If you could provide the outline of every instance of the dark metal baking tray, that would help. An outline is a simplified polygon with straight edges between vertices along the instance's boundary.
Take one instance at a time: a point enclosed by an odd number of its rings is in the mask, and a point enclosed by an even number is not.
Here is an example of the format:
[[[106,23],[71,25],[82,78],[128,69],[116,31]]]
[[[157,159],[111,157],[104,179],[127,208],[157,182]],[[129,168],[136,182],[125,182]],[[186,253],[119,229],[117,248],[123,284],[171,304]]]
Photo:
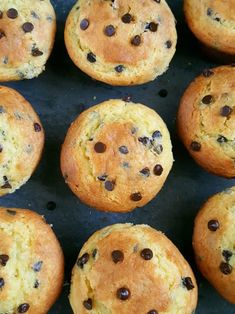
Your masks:
[[[77,69],[69,59],[64,44],[63,35],[65,19],[75,1],[71,0],[52,0],[56,11],[58,28],[54,50],[44,73],[36,79],[5,84],[18,90],[31,102],[40,116],[46,132],[46,142],[44,154],[39,167],[27,184],[13,194],[0,199],[0,206],[28,208],[46,216],[48,223],[52,223],[65,253],[66,263],[65,285],[61,297],[50,311],[49,314],[72,314],[68,300],[70,274],[78,253],[84,242],[94,231],[110,224],[122,222],[144,223],[163,231],[178,247],[193,267],[197,277],[199,288],[199,302],[196,314],[235,313],[235,307],[224,301],[197,271],[193,259],[191,244],[194,217],[202,204],[209,196],[229,186],[235,185],[235,180],[228,180],[211,175],[200,168],[189,156],[178,140],[175,128],[176,115],[180,97],[190,81],[204,69],[216,65],[206,59],[199,51],[196,42],[185,25],[182,9],[182,0],[167,0],[176,17],[179,41],[176,54],[167,73],[150,83],[141,86],[129,87],[113,87],[94,81]],[[83,110],[95,104],[111,98],[121,98],[131,94],[133,101],[143,103],[156,110],[166,122],[171,133],[174,150],[175,163],[163,189],[156,198],[144,207],[127,214],[113,214],[99,212],[81,203],[72,193],[66,185],[61,175],[59,163],[61,145],[70,124]],[[55,201],[58,207],[53,211],[46,210],[47,201]],[[169,94],[165,97],[161,97],[158,92],[164,88]]]

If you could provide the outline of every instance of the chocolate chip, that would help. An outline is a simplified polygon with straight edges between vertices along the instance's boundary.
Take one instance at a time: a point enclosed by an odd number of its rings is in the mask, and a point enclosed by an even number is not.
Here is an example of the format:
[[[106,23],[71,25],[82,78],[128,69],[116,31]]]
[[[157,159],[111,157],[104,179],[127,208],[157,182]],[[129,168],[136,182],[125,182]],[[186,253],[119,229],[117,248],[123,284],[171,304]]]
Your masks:
[[[52,211],[56,209],[56,203],[52,201],[49,201],[46,206],[47,210],[48,210]]]
[[[35,48],[32,48],[31,52],[32,56],[37,57],[44,55],[43,54],[43,52],[39,50],[40,49],[33,47]]]
[[[134,46],[139,46],[141,43],[141,36],[139,35],[135,35],[131,40],[131,44]]]
[[[168,95],[168,91],[165,89],[161,89],[158,94],[159,94],[160,97],[164,98]]]
[[[160,165],[158,164],[154,167],[153,172],[156,176],[160,176],[163,172],[163,167]]]
[[[226,275],[228,275],[232,273],[233,269],[231,265],[226,262],[221,262],[220,267],[221,272]]]
[[[163,146],[160,144],[158,144],[158,145],[154,147],[154,151],[158,154],[160,155],[163,151]]]
[[[101,142],[97,142],[94,146],[94,150],[98,153],[104,153],[106,150],[106,145],[105,144]]]
[[[34,284],[34,288],[37,289],[38,288],[40,284],[38,280],[36,279]]]
[[[5,283],[4,279],[2,278],[0,278],[0,289],[2,289],[4,287]]]
[[[160,3],[162,1],[160,0],[153,0],[157,3]]]
[[[196,151],[194,152],[199,152],[201,149],[201,144],[195,141],[193,141],[190,146],[191,150]]]
[[[2,153],[3,149],[3,147],[0,143],[0,153]]]
[[[144,145],[148,145],[149,143],[149,138],[147,137],[139,137],[138,140],[140,142]]]
[[[213,10],[210,8],[208,8],[207,11],[207,15],[210,16],[213,14]]]
[[[120,146],[119,148],[119,152],[122,154],[128,154],[129,152],[128,148],[125,146]]]
[[[84,19],[80,22],[80,26],[81,30],[86,30],[89,26],[89,20],[88,19]]]
[[[214,97],[211,95],[207,95],[202,98],[202,103],[208,105],[209,105],[214,101]]]
[[[127,95],[123,97],[122,100],[126,102],[131,102],[132,100],[132,95]]]
[[[31,11],[32,18],[33,17],[36,19],[40,19],[38,15],[37,15],[35,11]]]
[[[123,65],[119,65],[114,68],[117,73],[122,73],[125,68]]]
[[[225,105],[225,106],[221,108],[220,112],[221,116],[228,117],[233,111],[233,109],[229,106]]]
[[[214,20],[218,22],[220,22],[221,19],[219,17],[215,17]]]
[[[212,221],[211,219],[208,223],[208,228],[209,230],[214,232],[217,231],[217,230],[220,226],[219,221],[214,219]]]
[[[89,298],[83,302],[83,306],[88,310],[92,310],[92,300],[93,299]]]
[[[183,277],[182,280],[182,284],[188,289],[186,290],[190,290],[194,289],[194,285],[191,278],[189,277]]]
[[[203,76],[207,78],[215,74],[214,73],[213,71],[209,69],[205,69],[202,74]]]
[[[95,259],[96,256],[98,251],[97,249],[94,249],[92,253],[92,257]]]
[[[154,310],[150,310],[147,314],[158,314],[158,312],[157,311],[153,309]]]
[[[9,259],[9,256],[5,254],[1,254],[3,255],[0,255],[0,265],[2,266],[6,266],[7,263]]]
[[[168,50],[169,49],[172,47],[172,42],[169,40],[165,42],[165,46]]]
[[[229,262],[231,258],[233,255],[233,253],[231,251],[227,250],[223,250],[222,253],[223,257],[224,257],[226,262]]]
[[[113,191],[115,187],[115,182],[111,181],[106,181],[105,184],[105,189],[108,191]]]
[[[115,27],[113,25],[109,25],[105,27],[104,32],[106,36],[111,37],[115,34],[116,30],[115,32]]]
[[[135,193],[131,194],[130,199],[133,201],[137,202],[141,200],[142,198],[142,196],[140,192]]]
[[[17,212],[13,210],[7,209],[6,211],[9,215],[14,216],[15,216]]]
[[[84,266],[87,262],[88,262],[89,258],[90,257],[88,253],[86,253],[82,255],[77,261],[77,266],[79,266],[82,270]]]
[[[91,52],[90,51],[87,55],[87,60],[91,63],[95,63],[96,61],[96,55],[95,55]]]
[[[6,36],[4,31],[2,30],[0,30],[0,39],[1,39]]]
[[[23,31],[26,33],[32,32],[33,28],[34,30],[34,25],[32,23],[28,22],[27,22],[23,24],[22,27]]]
[[[29,304],[25,303],[23,304],[21,304],[18,308],[18,313],[25,313],[29,310],[30,306]]]
[[[4,12],[0,11],[0,19],[4,18],[3,17],[3,13]]]
[[[7,14],[8,18],[13,19],[14,19],[18,17],[18,11],[16,9],[12,8],[10,8],[7,12]]]
[[[40,132],[42,129],[40,124],[38,123],[34,123],[34,128],[35,132]]]
[[[139,172],[146,177],[149,177],[150,175],[150,169],[147,167],[144,168]]]
[[[129,298],[131,294],[129,289],[128,288],[122,287],[123,288],[119,288],[117,291],[117,296],[120,300],[124,301],[128,299]]]
[[[98,180],[102,181],[106,181],[106,180],[108,176],[104,174],[105,175],[102,175],[97,177],[98,179]]]
[[[228,141],[227,138],[222,135],[219,135],[217,139],[217,142],[222,143],[226,143]]]
[[[43,261],[39,261],[35,263],[32,268],[35,272],[40,272],[41,269],[43,264]]]
[[[9,179],[5,176],[3,176],[3,180],[6,182],[0,187],[3,189],[11,189],[12,187],[8,180]]]
[[[124,259],[124,255],[122,251],[118,250],[114,250],[111,255],[112,257],[113,262],[116,264],[119,262],[122,262]]]
[[[157,130],[158,131],[153,132],[152,137],[154,139],[159,138],[163,137],[162,136],[161,132]]]
[[[143,259],[146,260],[151,260],[153,257],[153,253],[151,249],[147,248],[146,248],[142,250],[140,254]]]
[[[132,16],[128,13],[127,13],[123,15],[121,19],[123,23],[129,24],[132,20]]]
[[[152,32],[156,32],[158,28],[158,24],[153,22],[150,23],[146,25],[146,29],[148,29]]]

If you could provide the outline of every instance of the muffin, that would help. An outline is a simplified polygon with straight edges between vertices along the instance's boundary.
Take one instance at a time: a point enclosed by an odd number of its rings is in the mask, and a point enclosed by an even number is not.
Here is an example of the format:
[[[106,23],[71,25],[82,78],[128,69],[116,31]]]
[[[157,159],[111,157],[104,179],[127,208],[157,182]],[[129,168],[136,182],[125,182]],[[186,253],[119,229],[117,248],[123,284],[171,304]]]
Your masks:
[[[100,210],[116,212],[126,212],[146,204],[159,192],[165,181],[172,166],[173,158],[170,137],[166,126],[158,114],[144,105],[118,100],[108,100],[85,111],[77,118],[68,131],[61,153],[61,169],[66,182],[74,193],[85,203]]]
[[[170,314],[180,313],[181,314],[193,314],[197,303],[197,285],[194,276],[190,267],[179,251],[169,239],[160,232],[153,229],[146,225],[117,224],[105,228],[93,234],[83,247],[79,255],[79,257],[73,269],[70,296],[70,301],[74,314],[97,313],[110,313],[115,314],[124,313],[147,314],[165,313]]]
[[[235,61],[235,9],[234,1],[228,0],[206,0],[202,1],[188,0],[184,0],[184,10],[186,18],[187,23],[189,27],[194,34],[204,47],[204,50],[212,56],[218,58],[228,58]]]
[[[38,0],[17,0],[15,1],[1,0],[0,5],[0,81],[6,81],[26,79],[30,79],[38,76],[45,68],[45,64],[50,55],[54,42],[56,27],[56,19],[54,10],[49,0],[40,1]]]
[[[113,0],[115,1],[107,0],[79,0],[72,9],[67,20],[65,30],[65,41],[68,52],[74,64],[94,79],[113,85],[133,85],[145,83],[154,79],[166,71],[175,52],[177,37],[175,26],[175,19],[165,0]]]
[[[6,87],[0,86],[0,196],[13,192],[20,187],[30,178],[40,159],[44,143],[44,132],[39,118],[31,106],[19,93],[12,89]]]
[[[191,155],[197,163],[210,172],[222,176],[229,178],[235,177],[235,113],[234,109],[235,105],[235,67],[231,66],[225,66],[206,71],[192,82],[185,92],[181,100],[178,116],[178,128],[181,139]]]
[[[59,244],[50,226],[45,222],[44,218],[31,211],[22,209],[16,209],[0,208],[0,313],[14,314],[18,313],[41,314],[46,314],[58,296],[61,290],[63,282],[64,263],[63,254]]]
[[[201,209],[196,218],[195,223],[193,239],[193,243],[197,264],[200,270],[205,277],[223,297],[231,303],[235,304],[235,186],[210,198]]]

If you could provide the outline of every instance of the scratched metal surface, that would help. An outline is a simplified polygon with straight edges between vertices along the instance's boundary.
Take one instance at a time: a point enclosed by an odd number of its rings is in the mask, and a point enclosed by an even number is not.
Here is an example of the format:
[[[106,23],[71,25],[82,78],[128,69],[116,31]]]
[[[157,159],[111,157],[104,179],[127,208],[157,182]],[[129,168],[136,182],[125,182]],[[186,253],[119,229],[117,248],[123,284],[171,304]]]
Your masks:
[[[31,102],[40,116],[46,132],[46,142],[44,154],[39,167],[27,184],[12,195],[0,199],[0,206],[27,208],[32,209],[45,216],[48,222],[52,224],[64,250],[66,261],[66,274],[65,283],[62,295],[49,313],[54,314],[72,314],[68,300],[70,274],[78,253],[85,240],[95,231],[107,225],[120,222],[146,223],[163,231],[176,244],[195,270],[199,286],[199,302],[197,310],[197,314],[235,313],[235,307],[225,302],[196,270],[193,260],[191,245],[192,230],[194,217],[202,204],[209,196],[234,184],[234,181],[220,178],[207,173],[197,166],[188,155],[179,142],[175,131],[175,119],[180,97],[190,81],[204,69],[214,65],[198,52],[196,43],[185,26],[182,11],[182,0],[167,0],[177,19],[177,25],[179,40],[176,54],[167,73],[153,82],[138,87],[112,87],[92,80],[77,69],[70,60],[66,52],[63,39],[63,32],[65,20],[68,13],[75,1],[71,0],[52,0],[57,16],[58,29],[54,51],[47,65],[46,71],[37,79],[6,84],[18,90]],[[131,95],[133,100],[147,105],[156,110],[166,122],[171,133],[174,149],[175,164],[161,193],[151,202],[146,206],[127,214],[111,214],[99,212],[83,204],[76,198],[65,184],[60,172],[59,161],[61,145],[70,124],[78,114],[90,106],[110,98],[120,98],[127,95]],[[46,206],[48,201],[55,201],[58,207],[53,211],[47,211]],[[158,93],[161,89],[166,89],[168,93],[167,97],[160,97]]]

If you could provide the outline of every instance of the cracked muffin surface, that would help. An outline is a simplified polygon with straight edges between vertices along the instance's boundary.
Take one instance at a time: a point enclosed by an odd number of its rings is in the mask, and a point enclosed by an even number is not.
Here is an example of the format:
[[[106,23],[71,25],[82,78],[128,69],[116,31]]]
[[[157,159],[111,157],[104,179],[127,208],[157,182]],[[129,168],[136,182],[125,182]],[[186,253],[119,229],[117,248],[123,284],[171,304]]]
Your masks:
[[[235,304],[235,187],[227,189],[224,191],[215,195],[208,200],[201,209],[195,220],[193,240],[193,245],[197,264],[200,270],[205,277],[223,297],[231,303]]]
[[[26,79],[30,79],[38,76],[45,68],[46,62],[50,55],[54,42],[56,27],[56,19],[54,10],[49,0],[1,0],[0,3],[0,81],[6,81]]]
[[[70,301],[74,314],[92,313],[93,314],[122,314],[126,313],[145,314],[192,314],[196,308],[197,300],[197,284],[191,269],[189,265],[175,246],[166,236],[150,227],[146,225],[116,224],[105,228],[98,231],[92,235],[82,248],[76,263],[73,269],[70,296]]]
[[[44,144],[44,131],[42,125],[38,116],[29,103],[16,91],[7,87],[0,86],[0,196],[13,192],[27,182],[38,164],[41,156]]]
[[[28,314],[46,314],[57,298],[61,290],[63,282],[64,264],[63,254],[59,244],[52,230],[43,217],[29,210],[14,208],[0,208],[0,313],[9,314],[27,313]]]
[[[182,97],[178,114],[178,128],[179,134],[184,144],[196,162],[208,171],[218,175],[230,178],[235,177],[235,85],[235,68],[232,64],[231,66],[223,66],[209,70],[205,70],[202,75],[196,78],[189,86]]]
[[[159,192],[165,181],[172,166],[173,158],[170,137],[166,125],[155,111],[143,105],[123,101],[118,99],[104,102],[85,111],[74,121],[69,129],[62,148],[61,157],[61,169],[66,182],[75,194],[85,203],[98,209],[106,211],[125,212],[144,205],[148,202]]]
[[[134,0],[127,1],[123,0],[88,0],[79,0],[74,6],[67,19],[65,30],[65,41],[68,52],[74,63],[83,71],[95,79],[114,85],[124,85],[141,84],[152,80],[166,71],[175,52],[177,37],[175,26],[175,19],[167,4],[164,0],[157,1],[153,0],[142,0],[138,1]]]

